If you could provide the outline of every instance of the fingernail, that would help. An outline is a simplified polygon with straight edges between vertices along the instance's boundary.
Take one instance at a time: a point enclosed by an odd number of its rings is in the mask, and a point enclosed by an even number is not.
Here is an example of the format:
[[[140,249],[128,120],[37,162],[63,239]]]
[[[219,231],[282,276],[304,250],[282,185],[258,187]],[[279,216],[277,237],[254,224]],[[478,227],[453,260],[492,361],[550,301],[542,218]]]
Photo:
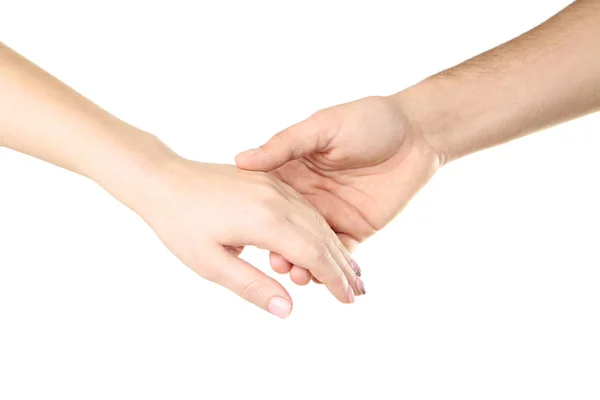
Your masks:
[[[354,303],[355,300],[353,290],[351,286],[349,284],[348,287],[347,294],[349,303]]]
[[[361,270],[358,264],[352,258],[349,262],[349,263],[351,267],[355,273],[356,275],[360,277],[362,274]]]
[[[356,279],[356,284],[358,289],[361,293],[361,294],[365,295],[366,293],[366,292],[363,281],[358,277]]]
[[[268,307],[269,312],[278,317],[284,319],[290,314],[291,310],[291,303],[287,300],[283,298],[279,297],[273,297],[270,301]]]

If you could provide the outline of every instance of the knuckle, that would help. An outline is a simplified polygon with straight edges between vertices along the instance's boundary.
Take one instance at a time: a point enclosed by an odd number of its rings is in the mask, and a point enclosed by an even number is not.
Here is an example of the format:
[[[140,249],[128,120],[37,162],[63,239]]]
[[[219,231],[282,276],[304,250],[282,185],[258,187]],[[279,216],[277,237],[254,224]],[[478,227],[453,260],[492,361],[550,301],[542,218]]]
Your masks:
[[[275,186],[276,185],[264,184],[257,197],[256,202],[257,206],[253,212],[253,217],[257,223],[262,223],[270,225],[279,221],[282,214],[283,196]]]
[[[268,227],[272,226],[278,222],[279,218],[277,211],[269,204],[265,202],[253,212],[252,218],[253,222],[258,226],[264,226]]]
[[[313,113],[309,118],[310,119],[315,123],[321,123],[327,120],[328,118],[329,112],[328,114],[328,109],[322,109]]]
[[[251,280],[243,285],[241,293],[241,297],[250,302],[254,303],[261,297],[262,287],[259,281],[255,280]]]
[[[334,119],[333,116],[333,108],[320,109],[322,110],[317,111],[310,116],[308,120],[312,129],[319,134],[322,134],[331,126]]]
[[[276,202],[281,200],[282,196],[281,192],[280,192],[276,182],[275,182],[269,177],[267,181],[264,182],[261,186],[260,195],[263,200]]]
[[[317,240],[312,244],[312,252],[315,263],[319,268],[319,272],[315,271],[322,283],[329,284],[336,284],[344,281],[345,277],[344,273],[335,260],[329,249],[328,243],[331,239],[323,241]]]
[[[329,237],[329,232],[330,234],[331,229],[329,225],[324,216],[315,209],[313,207],[313,215],[316,222],[321,229],[322,229],[324,238],[325,237]]]
[[[287,139],[289,135],[289,128],[287,128],[275,134],[271,139],[268,144],[270,146],[279,147],[277,146],[285,145],[287,141]]]
[[[285,141],[288,136],[290,131],[289,128],[283,129],[285,130],[280,131],[273,136],[273,140],[277,142],[278,141]]]
[[[329,249],[325,242],[316,240],[312,245],[312,252],[313,256],[317,263],[321,265],[323,264],[330,263],[332,258],[331,253],[330,255]]]
[[[315,211],[313,214],[313,218],[316,224],[317,231],[315,234],[321,242],[324,242],[328,246],[335,246],[335,242],[333,238],[334,234],[325,218],[319,213]]]

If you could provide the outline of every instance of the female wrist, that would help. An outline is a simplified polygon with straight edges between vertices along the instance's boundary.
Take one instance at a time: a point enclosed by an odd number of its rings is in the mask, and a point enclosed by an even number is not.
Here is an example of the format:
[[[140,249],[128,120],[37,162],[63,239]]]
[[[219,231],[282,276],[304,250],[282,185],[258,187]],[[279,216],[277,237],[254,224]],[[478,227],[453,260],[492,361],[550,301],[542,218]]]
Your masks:
[[[129,128],[118,134],[119,142],[112,146],[109,154],[105,155],[103,164],[91,169],[93,170],[88,176],[118,200],[138,214],[142,213],[145,206],[155,195],[157,191],[157,187],[161,185],[170,164],[181,158],[152,134],[135,129]]]

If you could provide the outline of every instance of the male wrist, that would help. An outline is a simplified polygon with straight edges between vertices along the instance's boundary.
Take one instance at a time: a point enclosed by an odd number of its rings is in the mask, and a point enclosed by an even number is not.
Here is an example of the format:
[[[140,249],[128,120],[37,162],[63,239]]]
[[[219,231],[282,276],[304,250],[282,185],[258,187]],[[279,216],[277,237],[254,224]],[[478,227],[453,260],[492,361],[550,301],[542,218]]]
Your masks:
[[[440,166],[445,164],[461,156],[453,142],[456,137],[462,137],[458,130],[463,129],[460,112],[458,105],[452,97],[453,89],[453,83],[434,76],[418,83],[392,96],[393,100],[408,120],[409,128],[413,134],[420,136],[438,157]]]
[[[437,155],[441,166],[466,155],[490,146],[501,140],[496,137],[501,136],[506,127],[500,123],[494,102],[504,101],[500,99],[490,100],[489,86],[485,83],[468,77],[455,76],[452,72],[448,73],[444,72],[426,79],[392,96],[408,119],[410,127],[415,134],[420,135]]]

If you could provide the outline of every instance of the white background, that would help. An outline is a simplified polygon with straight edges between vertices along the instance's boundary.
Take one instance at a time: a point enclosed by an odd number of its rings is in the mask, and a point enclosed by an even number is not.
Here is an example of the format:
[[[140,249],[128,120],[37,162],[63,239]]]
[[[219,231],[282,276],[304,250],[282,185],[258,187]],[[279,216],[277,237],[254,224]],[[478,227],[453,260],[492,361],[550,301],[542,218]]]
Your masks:
[[[598,162],[600,116],[594,115],[446,165],[390,226],[362,246],[355,255],[362,267],[368,294],[349,307],[337,303],[321,286],[295,287],[286,276],[280,278],[296,300],[293,315],[283,322],[192,273],[172,256],[140,219],[88,180],[28,157],[0,148],[0,399],[371,399],[596,399],[600,397],[600,284]],[[365,1],[356,6],[348,2],[144,1],[18,1],[0,1],[0,39],[119,117],[156,134],[183,155],[204,161],[231,163],[236,152],[262,143],[275,132],[323,107],[373,94],[390,94],[525,31],[561,9],[569,1]],[[268,271],[267,254],[249,248],[243,256]]]

